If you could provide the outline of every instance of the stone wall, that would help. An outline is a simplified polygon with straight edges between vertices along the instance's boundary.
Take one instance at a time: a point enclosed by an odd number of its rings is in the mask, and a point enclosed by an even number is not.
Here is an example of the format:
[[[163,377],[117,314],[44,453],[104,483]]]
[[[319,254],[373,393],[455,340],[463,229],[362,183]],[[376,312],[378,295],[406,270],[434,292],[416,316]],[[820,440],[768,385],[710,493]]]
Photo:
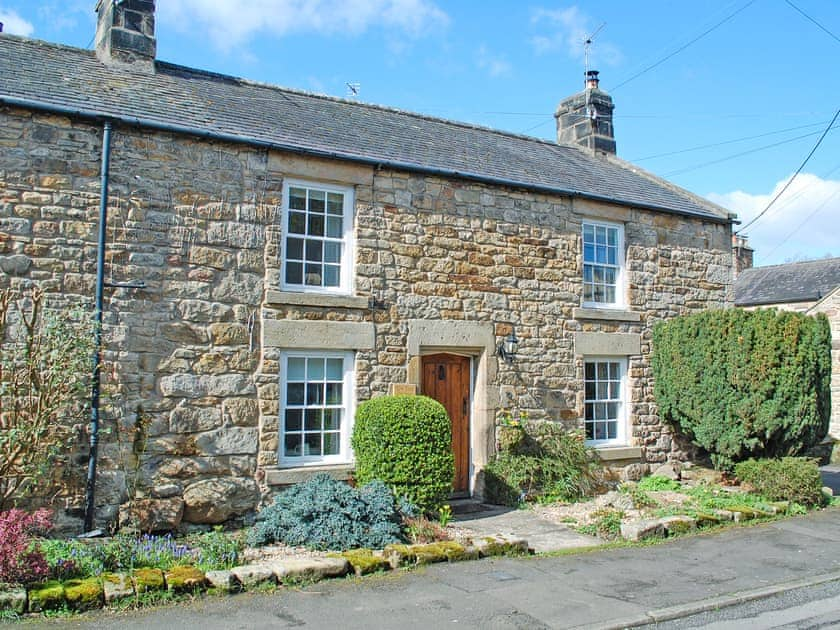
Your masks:
[[[502,403],[527,411],[532,418],[557,420],[578,427],[583,411],[583,355],[574,347],[578,333],[622,334],[637,337],[639,352],[629,356],[631,441],[649,462],[686,456],[659,421],[653,400],[649,361],[652,324],[663,318],[731,303],[730,226],[671,215],[447,179],[296,157],[254,148],[116,126],[113,137],[106,279],[112,283],[144,281],[145,289],[109,288],[106,292],[104,369],[107,397],[98,489],[99,521],[117,519],[117,507],[133,498],[134,512],[123,507],[122,517],[147,526],[217,522],[246,514],[273,491],[273,484],[303,478],[277,468],[279,348],[267,331],[270,325],[300,322],[307,330],[328,331],[341,324],[352,339],[368,339],[355,345],[357,400],[388,392],[392,384],[416,381],[409,342],[419,320],[489,332],[489,339],[471,348],[477,362],[475,451],[493,449],[488,432]],[[0,287],[22,287],[37,281],[65,299],[91,304],[95,277],[101,127],[7,108],[0,115]],[[281,236],[279,214],[283,181],[287,176],[354,185],[356,206],[356,296],[321,298],[278,291]],[[626,311],[607,313],[582,309],[580,231],[586,217],[625,223],[628,304]],[[509,365],[492,356],[496,344],[513,329],[521,341],[517,362]],[[71,517],[79,517],[82,497],[68,491],[57,504]]]
[[[828,318],[830,323],[832,336],[832,370],[831,393],[831,419],[829,429],[829,436],[835,440],[840,440],[840,288],[837,288],[817,303],[809,310],[808,314],[824,313]]]

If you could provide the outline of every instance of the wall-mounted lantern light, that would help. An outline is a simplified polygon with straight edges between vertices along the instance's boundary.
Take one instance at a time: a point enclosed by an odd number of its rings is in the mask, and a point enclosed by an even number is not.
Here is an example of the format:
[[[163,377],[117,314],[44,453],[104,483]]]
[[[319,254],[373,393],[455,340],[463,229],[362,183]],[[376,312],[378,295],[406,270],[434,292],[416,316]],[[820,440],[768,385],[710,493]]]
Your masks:
[[[511,364],[515,358],[518,348],[519,340],[512,330],[509,335],[500,343],[497,349],[498,354],[506,363]]]

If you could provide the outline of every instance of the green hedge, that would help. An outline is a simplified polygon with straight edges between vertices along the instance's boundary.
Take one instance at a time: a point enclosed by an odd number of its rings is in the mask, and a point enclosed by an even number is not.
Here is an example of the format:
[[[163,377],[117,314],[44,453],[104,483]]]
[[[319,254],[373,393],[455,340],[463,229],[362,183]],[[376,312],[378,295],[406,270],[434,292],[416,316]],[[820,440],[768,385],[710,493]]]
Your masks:
[[[361,485],[378,479],[393,489],[397,496],[404,496],[424,512],[434,512],[445,502],[451,493],[454,474],[454,459],[451,443],[451,424],[444,407],[433,399],[422,396],[381,396],[362,403],[357,410],[352,442],[356,460],[356,479]]]
[[[818,442],[826,433],[830,414],[831,334],[827,319],[822,315],[811,317],[796,313],[771,310],[746,311],[739,309],[727,309],[680,317],[659,324],[654,328],[652,365],[654,376],[654,392],[661,416],[694,443],[707,451],[716,467],[730,469],[738,462],[749,458],[776,457],[798,454]]]
[[[817,461],[811,458],[801,457],[785,457],[780,459],[752,459],[738,463],[735,467],[735,473],[739,480],[753,487],[756,492],[765,498],[775,501],[792,501],[807,506],[821,505],[824,501],[822,490],[823,485]]]

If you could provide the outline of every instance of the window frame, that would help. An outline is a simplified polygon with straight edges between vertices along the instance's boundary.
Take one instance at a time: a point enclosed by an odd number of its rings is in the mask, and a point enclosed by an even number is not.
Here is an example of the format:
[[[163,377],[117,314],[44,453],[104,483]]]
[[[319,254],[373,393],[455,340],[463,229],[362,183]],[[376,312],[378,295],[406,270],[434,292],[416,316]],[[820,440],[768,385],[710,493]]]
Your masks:
[[[582,273],[581,278],[582,284],[581,303],[584,308],[607,309],[620,309],[625,308],[627,302],[625,284],[626,269],[625,252],[624,225],[620,223],[614,223],[602,221],[586,220],[581,223],[581,255]],[[590,226],[617,230],[617,257],[615,265],[595,262],[587,262],[585,257],[586,247],[584,234],[587,226]],[[585,269],[588,264],[603,267],[614,267],[616,271],[615,292],[615,300],[611,302],[599,302],[586,299],[586,288]]]
[[[355,351],[301,350],[288,349],[280,352],[279,388],[278,441],[278,461],[280,467],[289,468],[323,465],[352,463],[354,459],[350,443],[355,410]],[[326,455],[290,457],[285,455],[285,414],[287,407],[288,362],[290,358],[319,359],[339,358],[343,360],[342,389],[342,416],[339,436],[339,453],[335,455]],[[294,408],[307,409],[305,400],[303,406],[295,405]],[[324,432],[322,427],[321,431],[322,437]]]
[[[354,289],[354,266],[355,254],[354,225],[355,191],[353,187],[299,179],[285,179],[283,186],[283,201],[281,209],[282,240],[279,254],[280,262],[280,289],[284,291],[326,294],[351,295]],[[343,195],[343,210],[342,214],[343,226],[341,238],[322,236],[315,236],[322,242],[339,242],[344,246],[339,267],[342,280],[337,287],[331,287],[290,283],[286,281],[288,243],[288,239],[292,236],[289,226],[292,209],[290,209],[290,188],[301,188],[329,193],[339,193]],[[324,257],[322,249],[321,262],[323,266]]]
[[[584,403],[583,426],[585,437],[587,424],[586,411],[586,403],[616,402],[616,399],[610,398],[604,399],[597,398],[597,387],[595,400],[586,397],[586,365],[592,363],[596,364],[603,363],[618,363],[620,374],[618,381],[620,389],[618,401],[619,409],[616,419],[616,437],[603,439],[585,439],[586,444],[593,447],[616,446],[628,446],[628,407],[629,403],[628,388],[628,358],[624,356],[585,356],[583,363],[583,389]],[[598,383],[597,374],[594,382]]]

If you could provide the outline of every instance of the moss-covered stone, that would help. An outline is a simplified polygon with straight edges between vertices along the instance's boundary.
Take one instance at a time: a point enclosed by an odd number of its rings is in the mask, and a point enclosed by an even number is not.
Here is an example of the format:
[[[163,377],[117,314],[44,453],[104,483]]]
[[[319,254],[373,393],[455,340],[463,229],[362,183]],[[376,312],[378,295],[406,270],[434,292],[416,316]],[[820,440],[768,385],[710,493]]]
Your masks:
[[[134,596],[135,591],[131,578],[127,574],[121,573],[110,573],[101,575],[105,601],[107,605],[125,598]]]
[[[370,549],[363,548],[345,551],[339,554],[329,554],[330,557],[341,558],[346,559],[350,564],[354,572],[358,576],[364,575],[380,571],[390,569],[392,564],[382,555],[377,555]]]
[[[56,610],[62,608],[65,604],[65,592],[64,587],[59,581],[49,581],[42,585],[30,589],[28,594],[29,600],[29,608],[30,612],[41,612],[49,610]]]
[[[695,518],[697,522],[697,526],[701,528],[704,527],[710,527],[719,525],[721,522],[721,518],[713,514],[703,512],[699,512],[695,514]]]
[[[68,604],[73,610],[82,611],[96,609],[102,607],[104,600],[104,592],[102,583],[99,578],[91,577],[92,578],[68,580],[64,583],[65,597]]]
[[[27,610],[27,594],[26,589],[21,586],[9,584],[0,583],[0,613],[10,612],[19,615],[25,614]]]
[[[726,509],[733,513],[736,521],[750,520],[772,516],[769,513],[749,506],[730,506]]]
[[[154,568],[141,568],[133,570],[132,577],[132,581],[137,594],[141,594],[147,592],[164,590],[165,586],[164,574],[161,570]]]
[[[206,586],[206,576],[202,571],[192,566],[177,566],[166,572],[165,577],[167,589],[174,592],[191,592],[202,589]]]

